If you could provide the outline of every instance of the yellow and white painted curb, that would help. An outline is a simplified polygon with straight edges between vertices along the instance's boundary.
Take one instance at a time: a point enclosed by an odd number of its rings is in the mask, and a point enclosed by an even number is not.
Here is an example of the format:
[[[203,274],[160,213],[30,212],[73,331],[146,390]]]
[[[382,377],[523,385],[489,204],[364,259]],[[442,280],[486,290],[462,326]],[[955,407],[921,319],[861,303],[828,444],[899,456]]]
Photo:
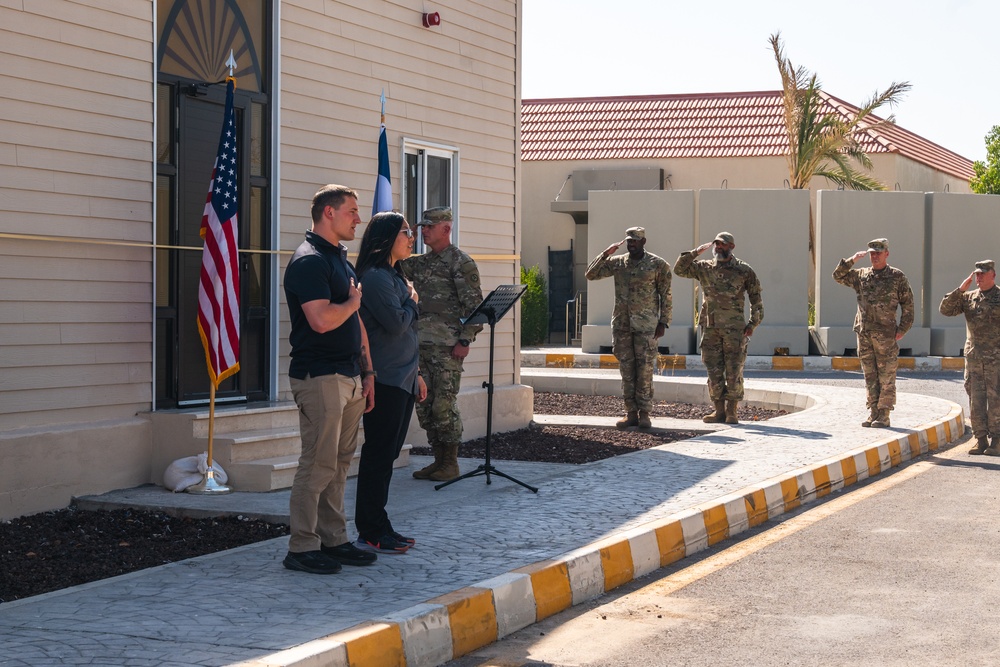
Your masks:
[[[547,617],[602,594],[828,494],[850,486],[959,439],[964,433],[964,413],[958,405],[943,419],[930,422],[904,434],[900,434],[767,481],[593,543],[553,559],[538,562],[430,600],[384,618],[373,620],[291,649],[239,664],[243,667],[396,666],[420,667],[438,665],[466,654]]]
[[[832,357],[812,356],[747,356],[745,368],[751,370],[810,371],[830,370],[861,371],[859,357],[836,356]],[[521,350],[521,366],[531,368],[566,368],[605,369],[618,368],[618,360],[611,354],[563,353],[550,353]],[[964,370],[964,358],[960,357],[899,357],[899,369],[909,370],[932,371]],[[667,374],[675,370],[704,370],[704,365],[699,355],[658,355],[658,373]]]

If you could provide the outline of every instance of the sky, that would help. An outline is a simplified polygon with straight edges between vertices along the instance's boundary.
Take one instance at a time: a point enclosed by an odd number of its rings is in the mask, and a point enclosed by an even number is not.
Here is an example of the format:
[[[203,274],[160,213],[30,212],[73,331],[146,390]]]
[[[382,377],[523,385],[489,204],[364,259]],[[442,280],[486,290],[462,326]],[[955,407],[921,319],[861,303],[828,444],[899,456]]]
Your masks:
[[[857,106],[895,81],[909,81],[913,88],[892,111],[900,126],[969,159],[986,160],[985,137],[994,125],[1000,125],[1000,87],[997,80],[997,36],[1000,31],[1000,3],[995,0],[929,0],[852,2],[697,0],[523,0],[522,95],[524,99],[779,90],[781,84],[768,36],[779,31],[792,64],[816,73],[825,91]],[[888,106],[877,113],[888,116]]]

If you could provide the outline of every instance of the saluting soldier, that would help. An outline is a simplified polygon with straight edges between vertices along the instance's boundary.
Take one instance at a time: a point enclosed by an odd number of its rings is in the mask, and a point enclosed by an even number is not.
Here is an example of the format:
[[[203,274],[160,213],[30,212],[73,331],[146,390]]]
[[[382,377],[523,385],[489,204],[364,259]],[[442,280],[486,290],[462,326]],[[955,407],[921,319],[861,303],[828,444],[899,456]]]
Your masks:
[[[722,232],[712,241],[680,254],[673,269],[678,276],[694,279],[700,282],[703,300],[699,315],[699,325],[702,329],[702,358],[707,370],[709,394],[715,408],[714,412],[702,418],[707,423],[738,423],[737,410],[738,404],[744,397],[743,371],[749,341],[754,331],[764,318],[760,283],[752,266],[734,256],[735,240],[730,232]],[[712,246],[713,260],[699,260],[695,258]],[[750,303],[750,320],[745,320],[745,299]]]
[[[413,473],[414,478],[447,481],[460,475],[457,458],[462,437],[463,425],[457,402],[464,360],[475,337],[482,329],[482,325],[463,325],[460,319],[468,316],[483,299],[479,270],[475,261],[451,242],[453,216],[450,207],[435,207],[425,211],[418,226],[428,250],[425,254],[404,260],[401,265],[405,275],[413,284],[420,297],[418,325],[420,372],[427,386],[427,398],[416,406],[419,424],[425,431],[435,459],[430,465]]]
[[[972,455],[1000,456],[1000,334],[1000,290],[996,285],[995,263],[992,259],[976,262],[974,272],[965,279],[959,287],[946,295],[940,305],[940,312],[946,316],[966,315],[967,338],[964,350],[965,364],[965,386],[970,401],[970,419],[976,444],[968,453]],[[978,289],[966,291],[974,281]]]
[[[653,402],[653,389],[652,380],[657,357],[658,341],[664,334],[670,323],[672,306],[670,266],[665,260],[644,250],[646,239],[644,227],[632,227],[626,230],[625,239],[608,247],[590,263],[585,275],[588,280],[596,280],[614,276],[615,304],[612,316],[612,332],[613,352],[619,363],[626,415],[615,424],[620,429],[635,426],[646,429],[651,427],[650,413]],[[623,243],[627,244],[628,254],[612,256]]]
[[[858,353],[866,383],[869,417],[862,422],[863,427],[890,427],[890,413],[896,402],[896,376],[898,364],[898,342],[912,326],[914,321],[914,300],[910,284],[902,271],[887,264],[889,249],[887,238],[879,238],[869,242],[866,250],[859,251],[849,258],[842,259],[833,274],[834,281],[856,290],[858,307],[853,329],[857,333]],[[871,262],[871,268],[853,269],[854,264],[867,253]],[[897,323],[897,311],[901,314]]]

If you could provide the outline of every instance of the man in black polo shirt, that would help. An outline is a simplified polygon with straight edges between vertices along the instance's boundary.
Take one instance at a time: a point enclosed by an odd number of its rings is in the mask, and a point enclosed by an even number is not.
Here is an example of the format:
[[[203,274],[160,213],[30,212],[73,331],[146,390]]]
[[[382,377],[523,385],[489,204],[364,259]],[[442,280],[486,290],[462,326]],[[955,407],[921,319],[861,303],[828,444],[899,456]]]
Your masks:
[[[289,370],[290,386],[299,409],[302,450],[290,497],[290,529],[289,550],[283,562],[285,568],[319,574],[339,573],[342,564],[366,565],[376,561],[376,554],[357,549],[347,535],[344,499],[346,476],[356,448],[360,416],[374,407],[374,379],[365,328],[358,314],[362,294],[343,242],[353,240],[360,220],[356,192],[344,186],[327,184],[314,195],[311,208],[313,225],[286,268],[284,285],[291,321],[291,360]]]

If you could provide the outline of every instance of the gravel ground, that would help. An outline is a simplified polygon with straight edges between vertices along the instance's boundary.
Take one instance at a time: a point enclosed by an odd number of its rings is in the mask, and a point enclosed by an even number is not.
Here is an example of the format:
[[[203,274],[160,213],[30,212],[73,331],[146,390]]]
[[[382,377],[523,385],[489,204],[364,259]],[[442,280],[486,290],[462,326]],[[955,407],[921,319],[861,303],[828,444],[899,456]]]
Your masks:
[[[131,510],[89,512],[71,509],[42,513],[0,523],[0,603],[39,594],[239,546],[287,534],[287,526],[237,518],[179,519],[162,513]],[[534,426],[511,433],[491,436],[491,457],[495,459],[550,462],[584,463],[695,436],[692,431],[644,431],[556,426]],[[621,398],[605,396],[582,396],[536,392],[534,407],[536,414],[622,416]],[[651,416],[698,419],[710,411],[706,406],[657,402]],[[738,413],[742,421],[766,419],[784,413],[743,406]],[[463,444],[459,455],[482,459],[485,455],[485,437]]]
[[[196,520],[177,518],[158,512],[123,510],[90,512],[68,509],[37,514],[0,523],[0,602],[10,601],[260,541],[288,534],[288,526],[271,524],[262,521],[229,517]]]
[[[490,445],[491,459],[567,463],[587,463],[696,436],[698,432],[683,430],[663,430],[641,431],[637,429],[618,430],[611,428],[532,425],[525,429],[492,435]],[[622,398],[612,396],[586,396],[540,392],[534,393],[534,410],[536,414],[623,417]],[[650,416],[697,420],[711,412],[712,408],[702,405],[656,401]],[[742,421],[757,421],[780,415],[786,412],[741,405],[737,414]],[[459,451],[460,457],[485,458],[485,437],[463,443]],[[410,453],[428,455],[432,453],[429,447],[414,447]]]

